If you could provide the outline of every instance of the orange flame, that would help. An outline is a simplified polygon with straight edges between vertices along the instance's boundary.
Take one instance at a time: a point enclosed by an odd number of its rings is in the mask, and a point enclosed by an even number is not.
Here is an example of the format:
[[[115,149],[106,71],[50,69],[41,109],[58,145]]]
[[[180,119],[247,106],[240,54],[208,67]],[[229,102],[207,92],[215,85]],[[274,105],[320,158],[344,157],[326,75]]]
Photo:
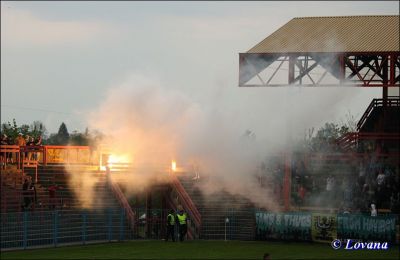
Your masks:
[[[174,160],[172,160],[171,164],[171,168],[173,172],[175,172],[177,168],[176,165],[176,161]]]

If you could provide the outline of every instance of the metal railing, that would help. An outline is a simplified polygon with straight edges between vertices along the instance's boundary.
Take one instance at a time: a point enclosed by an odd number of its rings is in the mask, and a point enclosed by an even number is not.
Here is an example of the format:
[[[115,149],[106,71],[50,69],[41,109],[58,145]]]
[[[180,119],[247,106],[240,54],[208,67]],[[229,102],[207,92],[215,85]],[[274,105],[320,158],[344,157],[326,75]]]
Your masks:
[[[359,131],[362,127],[371,113],[375,107],[381,107],[385,106],[390,107],[399,107],[400,105],[400,101],[399,97],[388,97],[388,99],[373,99],[369,105],[361,118],[357,124],[357,131]]]
[[[121,190],[118,184],[114,182],[110,176],[109,177],[110,172],[109,171],[105,174],[107,174],[107,181],[114,195],[117,199],[120,204],[120,206],[124,209],[126,213],[126,217],[128,221],[130,229],[134,231],[135,225],[135,213],[132,209],[126,197]]]
[[[18,170],[20,167],[20,162],[21,158],[20,147],[17,145],[0,145],[0,160],[3,168],[5,168],[7,165],[9,159],[15,159],[17,166]]]
[[[400,133],[379,133],[381,132],[375,133],[365,133],[355,132],[351,132],[345,134],[336,140],[336,141],[340,147],[344,150],[349,150],[354,149],[357,144],[362,140],[400,140]]]
[[[174,189],[175,193],[175,194],[178,198],[179,201],[178,201],[188,214],[191,221],[191,223],[192,227],[188,226],[190,227],[192,232],[193,238],[198,237],[200,232],[201,226],[201,215],[197,208],[193,202],[176,176],[172,174],[171,176],[172,180],[172,185]]]
[[[125,211],[122,209],[114,210],[109,209],[102,211],[87,211],[83,210],[77,211],[46,211],[6,213],[1,213],[1,250],[14,249],[25,249],[37,247],[55,247],[65,244],[85,244],[89,242],[103,242],[120,241],[133,238],[132,233],[127,226],[125,220]]]

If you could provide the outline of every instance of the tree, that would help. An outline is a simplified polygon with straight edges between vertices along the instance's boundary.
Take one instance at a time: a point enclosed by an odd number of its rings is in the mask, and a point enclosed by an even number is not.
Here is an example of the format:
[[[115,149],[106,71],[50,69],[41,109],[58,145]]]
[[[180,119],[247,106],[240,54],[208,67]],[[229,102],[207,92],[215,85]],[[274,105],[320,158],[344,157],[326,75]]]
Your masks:
[[[89,140],[88,136],[82,133],[80,133],[76,131],[74,131],[70,136],[70,144],[73,145],[87,146],[89,144]]]
[[[57,135],[57,143],[61,145],[67,145],[69,141],[70,137],[70,136],[67,129],[66,124],[63,122],[62,122],[59,128]]]
[[[14,118],[12,123],[8,122],[6,123],[2,123],[1,128],[1,130],[2,134],[6,134],[7,136],[13,140],[17,137],[18,133],[18,127],[15,119]]]
[[[304,145],[307,150],[315,152],[327,152],[332,151],[336,149],[336,140],[343,135],[352,131],[351,126],[344,124],[341,125],[333,123],[326,122],[324,126],[319,129],[314,136],[314,128],[309,129],[307,136],[305,136],[304,141]]]
[[[44,124],[40,121],[35,120],[30,126],[30,135],[35,137],[42,136],[44,139],[47,133],[46,126],[45,128]]]

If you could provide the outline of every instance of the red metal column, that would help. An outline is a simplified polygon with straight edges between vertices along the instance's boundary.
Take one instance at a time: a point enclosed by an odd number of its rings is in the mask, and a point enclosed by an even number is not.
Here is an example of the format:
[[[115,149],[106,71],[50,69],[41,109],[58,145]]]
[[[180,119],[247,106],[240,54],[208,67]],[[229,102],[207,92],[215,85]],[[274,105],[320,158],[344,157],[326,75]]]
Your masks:
[[[395,69],[397,57],[397,55],[393,53],[392,52],[389,56],[389,84],[390,86],[394,86],[395,82]]]
[[[382,74],[383,92],[383,106],[385,107],[387,102],[388,94],[388,68],[389,70],[388,66],[389,62],[388,63],[389,56],[382,56]]]
[[[290,209],[291,187],[291,157],[289,152],[286,152],[284,156],[284,182],[283,186],[284,198],[284,205],[285,211],[291,210]]]
[[[387,54],[386,56],[382,56],[382,70],[383,96],[382,94],[383,102],[383,108],[382,106],[383,111],[383,115],[381,123],[381,131],[384,132],[385,132],[385,128],[387,117],[387,112],[388,92],[388,67],[389,63],[388,61],[389,57]],[[383,146],[383,142],[382,140],[382,144]],[[378,142],[378,141],[379,140],[375,141]]]

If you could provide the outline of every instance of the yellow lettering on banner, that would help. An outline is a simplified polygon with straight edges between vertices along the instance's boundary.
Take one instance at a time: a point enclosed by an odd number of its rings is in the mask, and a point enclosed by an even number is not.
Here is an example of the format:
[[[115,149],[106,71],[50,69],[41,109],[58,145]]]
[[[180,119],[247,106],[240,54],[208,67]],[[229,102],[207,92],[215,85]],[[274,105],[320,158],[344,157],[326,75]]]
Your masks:
[[[332,241],[333,240],[337,238],[337,218],[335,214],[327,214],[313,213],[312,216],[312,224],[311,228],[312,240],[314,241],[323,242],[327,242],[331,243]]]

